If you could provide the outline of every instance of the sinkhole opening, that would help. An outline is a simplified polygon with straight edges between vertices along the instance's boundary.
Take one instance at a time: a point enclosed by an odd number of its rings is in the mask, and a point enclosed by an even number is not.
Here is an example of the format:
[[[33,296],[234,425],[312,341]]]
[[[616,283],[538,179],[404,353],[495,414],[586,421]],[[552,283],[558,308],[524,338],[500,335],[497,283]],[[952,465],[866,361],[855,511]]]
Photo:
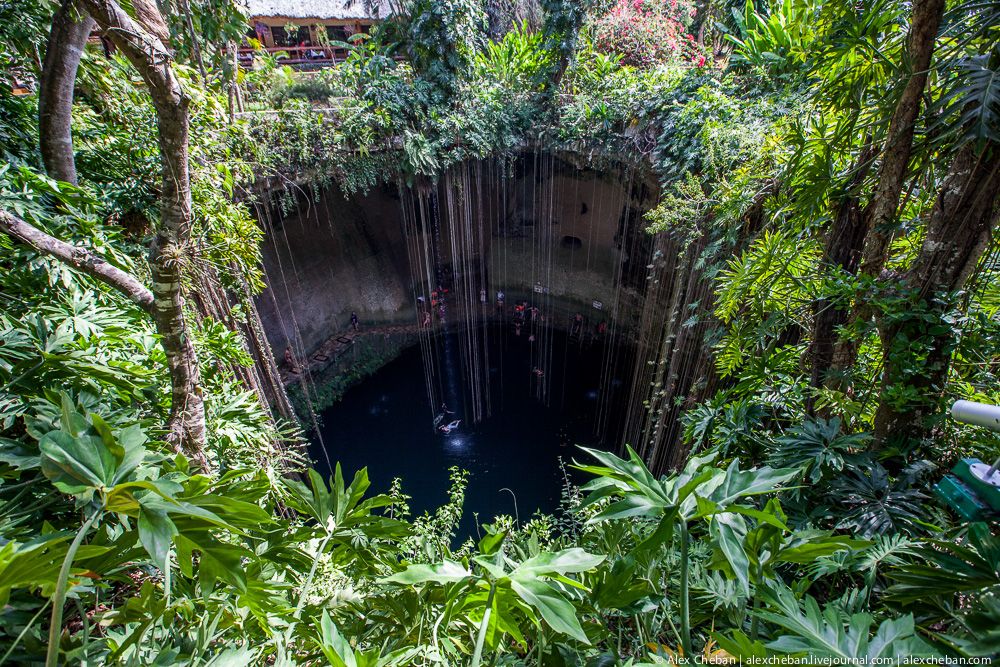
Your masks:
[[[681,307],[671,301],[688,279],[675,271],[677,250],[654,242],[644,217],[659,198],[656,183],[642,167],[617,163],[589,169],[570,156],[530,151],[513,158],[475,160],[453,166],[434,180],[407,185],[386,184],[365,193],[346,195],[335,187],[283,191],[264,201],[257,211],[266,233],[264,256],[268,288],[257,301],[262,323],[296,411],[306,429],[315,431],[311,456],[321,468],[340,462],[348,472],[367,467],[375,491],[385,491],[398,476],[416,514],[445,502],[450,466],[470,471],[463,531],[502,512],[527,520],[535,510],[554,511],[566,480],[558,461],[582,458],[577,443],[620,451],[624,444],[647,444],[671,436],[649,418],[670,422],[670,406],[654,412],[650,405],[662,399],[652,393],[658,375],[669,369],[653,361],[663,346],[652,313]]]

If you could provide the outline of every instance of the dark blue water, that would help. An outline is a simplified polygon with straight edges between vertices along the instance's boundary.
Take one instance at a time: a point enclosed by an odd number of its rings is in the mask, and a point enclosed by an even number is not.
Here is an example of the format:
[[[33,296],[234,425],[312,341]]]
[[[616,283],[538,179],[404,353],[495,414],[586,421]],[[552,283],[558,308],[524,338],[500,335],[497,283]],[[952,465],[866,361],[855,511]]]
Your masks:
[[[532,345],[526,337],[493,330],[488,344],[492,415],[474,425],[464,405],[468,403],[468,387],[459,386],[457,404],[447,406],[463,424],[447,436],[433,429],[434,414],[427,395],[420,347],[414,347],[347,392],[342,401],[322,413],[322,438],[330,461],[341,463],[346,477],[367,466],[374,493],[387,491],[393,478],[401,478],[415,516],[447,502],[448,469],[455,465],[470,472],[460,536],[475,535],[476,523],[486,523],[499,514],[508,514],[526,522],[536,510],[551,513],[557,509],[566,472],[578,483],[579,474],[560,468],[560,461],[587,459],[575,444],[613,448],[621,431],[631,365],[630,351],[608,348],[601,340],[582,343],[561,332],[551,332],[551,362],[543,380],[533,372]],[[461,350],[458,336],[451,334],[435,341],[441,376],[449,375],[447,366]],[[454,396],[455,382],[461,383],[461,373],[434,379]],[[316,442],[311,452],[322,473],[327,459]],[[548,396],[539,400],[538,382],[548,383]]]

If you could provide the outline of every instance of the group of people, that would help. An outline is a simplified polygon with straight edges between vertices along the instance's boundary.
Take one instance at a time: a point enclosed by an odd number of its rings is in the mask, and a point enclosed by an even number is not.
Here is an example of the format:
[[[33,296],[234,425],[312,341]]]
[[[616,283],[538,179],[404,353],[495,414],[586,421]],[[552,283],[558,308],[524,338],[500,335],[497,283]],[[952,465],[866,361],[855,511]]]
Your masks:
[[[421,327],[430,327],[432,324],[432,312],[436,311],[441,322],[444,322],[447,310],[446,306],[449,289],[446,288],[439,284],[437,288],[431,292],[430,299],[429,310],[427,307],[426,300],[423,295],[417,297],[417,301],[423,306],[421,313]]]
[[[579,340],[583,340],[584,336],[585,320],[584,316],[578,312],[572,317],[570,325],[570,337]],[[593,338],[598,340],[603,338],[607,333],[608,326],[606,320],[601,320],[593,327]]]
[[[455,414],[448,409],[446,404],[442,403],[440,411],[434,420],[434,427],[441,433],[445,435],[449,435],[459,427],[461,423],[461,419],[448,419]]]
[[[543,320],[540,314],[540,309],[534,305],[529,305],[527,301],[522,300],[515,304],[512,319],[515,335],[520,337],[522,328],[526,322],[530,322],[532,325]],[[529,340],[534,342],[534,334],[530,334]]]

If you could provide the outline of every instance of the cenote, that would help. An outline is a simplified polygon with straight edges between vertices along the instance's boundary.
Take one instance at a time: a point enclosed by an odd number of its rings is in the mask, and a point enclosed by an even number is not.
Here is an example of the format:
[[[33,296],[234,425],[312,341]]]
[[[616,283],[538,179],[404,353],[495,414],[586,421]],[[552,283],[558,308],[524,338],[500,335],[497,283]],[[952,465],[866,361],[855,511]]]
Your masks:
[[[668,465],[677,453],[660,446],[677,440],[681,401],[708,364],[704,325],[697,315],[706,302],[706,280],[691,266],[702,246],[648,233],[645,217],[657,200],[658,187],[646,166],[536,150],[507,157],[461,162],[434,179],[384,184],[367,192],[345,194],[334,186],[299,192],[283,189],[257,208],[266,233],[264,256],[269,288],[257,301],[265,331],[296,404],[297,418],[311,434],[310,457],[323,473],[339,462],[347,475],[366,467],[375,492],[386,492],[397,477],[415,515],[440,507],[448,498],[450,468],[469,472],[461,533],[474,534],[475,526],[503,513],[525,521],[537,511],[556,511],[565,481],[581,482],[568,465],[584,456],[577,444],[621,452],[628,443],[649,459]],[[458,421],[449,434],[437,428]]]
[[[633,351],[624,346],[613,347],[606,336],[571,336],[568,332],[549,330],[531,340],[528,326],[519,337],[512,328],[501,323],[473,332],[487,341],[490,410],[478,424],[472,420],[471,389],[463,383],[460,333],[437,335],[432,342],[444,365],[440,379],[449,421],[461,420],[461,424],[448,435],[434,426],[442,406],[431,404],[426,391],[425,367],[420,346],[411,347],[372,376],[350,389],[340,402],[322,412],[320,436],[312,439],[311,453],[321,469],[339,461],[347,473],[367,466],[374,489],[387,490],[394,477],[400,477],[415,515],[446,503],[451,466],[470,472],[460,534],[472,535],[476,524],[503,513],[526,521],[536,511],[553,512],[558,505],[566,474],[576,483],[580,478],[569,468],[570,458],[581,456],[575,445],[606,447],[621,430]],[[553,362],[548,372],[539,377],[534,358],[542,338],[550,342]]]

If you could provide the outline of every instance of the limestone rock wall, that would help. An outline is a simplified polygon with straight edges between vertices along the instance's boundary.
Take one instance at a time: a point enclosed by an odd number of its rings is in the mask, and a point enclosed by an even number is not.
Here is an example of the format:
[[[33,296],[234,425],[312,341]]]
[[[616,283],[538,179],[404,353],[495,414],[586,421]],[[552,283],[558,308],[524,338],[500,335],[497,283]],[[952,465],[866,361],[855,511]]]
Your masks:
[[[293,207],[285,200],[286,215],[278,202],[259,207],[259,217],[267,232],[263,252],[268,288],[257,300],[268,339],[278,356],[289,344],[299,354],[309,354],[335,333],[349,327],[351,311],[367,324],[382,324],[406,321],[411,300],[406,255],[400,230],[400,208],[395,188],[386,188],[363,195],[346,197],[332,187],[316,193],[296,193]]]
[[[365,325],[414,324],[420,315],[416,299],[434,289],[425,276],[412,281],[406,243],[432,243],[427,235],[444,234],[451,224],[480,226],[483,249],[476,286],[486,289],[491,303],[498,289],[526,299],[540,285],[567,307],[584,309],[590,319],[628,318],[633,309],[637,320],[652,241],[643,231],[642,213],[656,203],[655,185],[623,166],[603,170],[579,167],[562,158],[542,153],[527,153],[512,161],[474,161],[450,170],[438,182],[404,190],[403,197],[423,197],[426,220],[419,221],[420,238],[406,238],[400,192],[395,185],[386,185],[364,195],[344,196],[334,186],[317,191],[295,189],[274,194],[258,208],[258,216],[267,233],[263,251],[268,288],[257,301],[268,340],[279,358],[288,345],[299,355],[309,355],[331,336],[347,328],[353,311]],[[439,238],[434,247],[451,280],[457,268],[448,240]],[[609,310],[589,313],[594,301],[604,303]]]

